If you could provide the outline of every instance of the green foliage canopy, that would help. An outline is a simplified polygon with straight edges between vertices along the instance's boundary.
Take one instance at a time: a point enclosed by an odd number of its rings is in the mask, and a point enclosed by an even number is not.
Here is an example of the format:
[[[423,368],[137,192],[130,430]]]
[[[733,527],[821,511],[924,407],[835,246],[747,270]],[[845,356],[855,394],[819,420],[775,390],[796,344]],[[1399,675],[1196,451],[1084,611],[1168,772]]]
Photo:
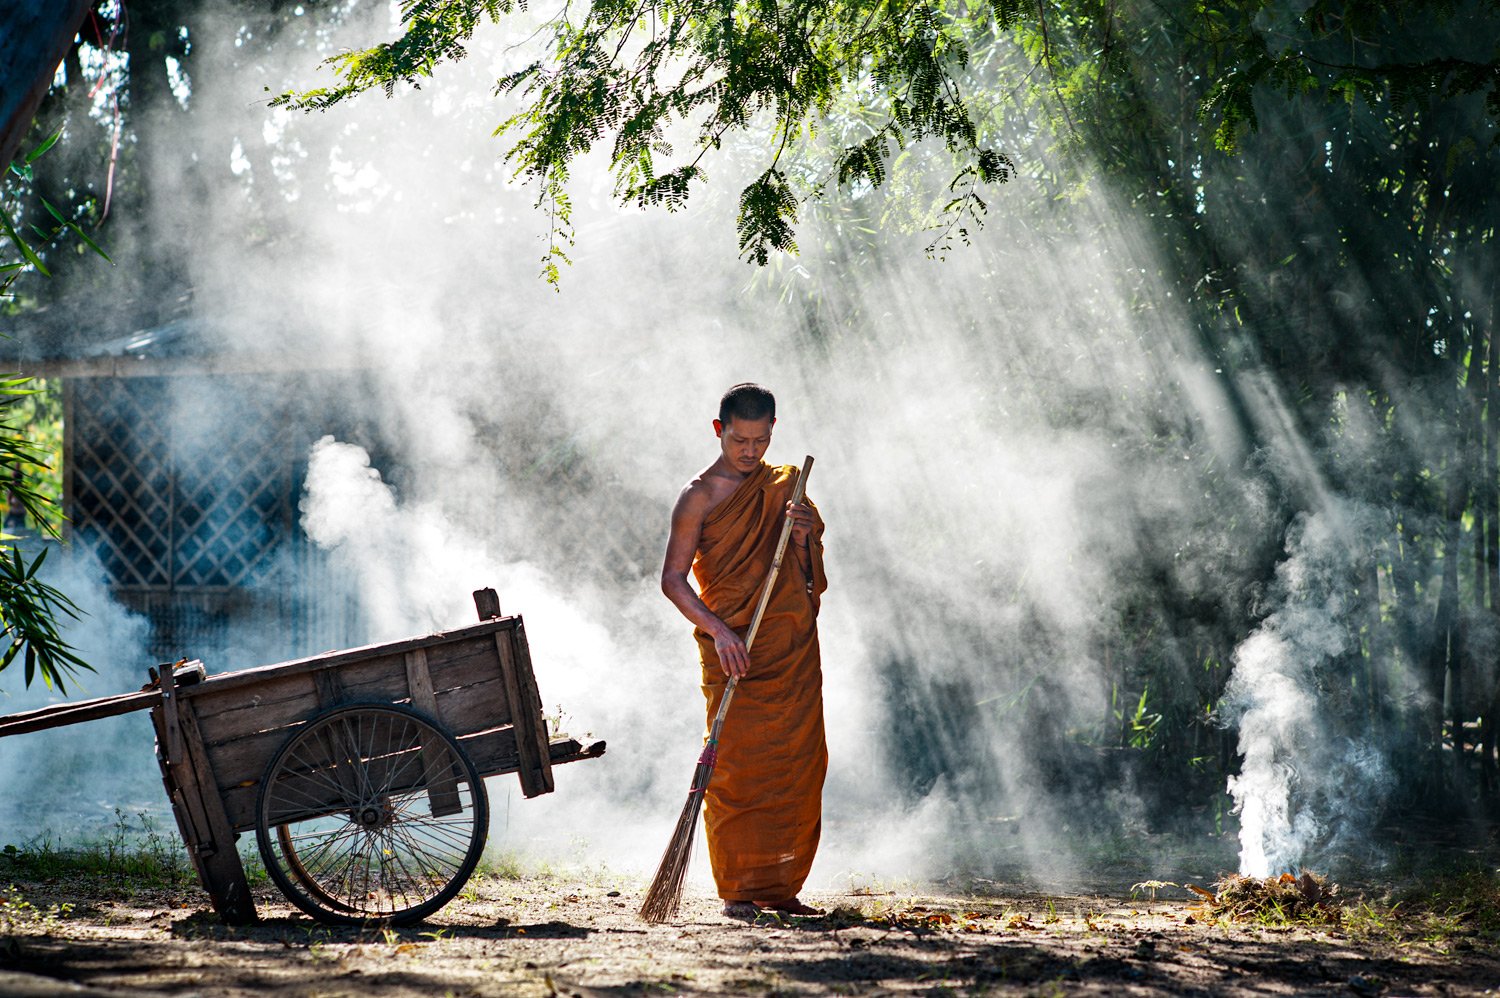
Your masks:
[[[1297,12],[1265,0],[1147,4],[1110,0],[667,0],[596,0],[579,15],[567,4],[543,26],[551,34],[543,57],[498,79],[495,90],[520,96],[523,108],[495,130],[513,140],[508,156],[519,174],[537,182],[553,229],[543,273],[554,283],[572,240],[568,169],[579,156],[608,140],[617,195],[623,202],[679,208],[694,182],[705,182],[704,158],[732,133],[751,131],[764,113],[772,123],[758,174],[739,194],[738,236],[742,256],[763,265],[772,251],[795,253],[799,203],[832,183],[880,187],[892,155],[923,139],[937,139],[955,159],[941,211],[950,225],[983,220],[982,186],[1010,179],[1015,164],[992,144],[987,114],[976,112],[974,64],[999,43],[1017,43],[1042,72],[1033,84],[1054,94],[1064,117],[1078,101],[1078,73],[1090,75],[1099,88],[1129,76],[1128,25],[1157,21],[1166,37],[1187,40],[1180,60],[1205,69],[1193,82],[1206,135],[1221,151],[1232,152],[1257,125],[1256,94],[1404,103],[1484,93],[1489,114],[1500,118],[1500,58],[1463,31],[1467,18],[1500,10],[1500,0],[1418,0],[1405,4],[1319,0]],[[444,62],[462,59],[475,30],[486,20],[499,22],[525,8],[525,0],[404,0],[400,39],[328,59],[341,80],[335,86],[281,94],[274,104],[320,110],[375,87],[391,97],[400,83],[417,86]],[[842,134],[823,176],[800,190],[786,170],[786,154],[813,143],[837,102],[850,97],[865,108],[858,134]],[[1409,39],[1415,25],[1447,27],[1449,44],[1423,48]],[[679,153],[666,138],[670,127],[686,122],[696,130],[689,149]],[[1057,57],[1060,50],[1089,54],[1082,60]]]
[[[747,131],[763,112],[772,118],[766,162],[739,197],[738,231],[741,254],[763,265],[772,251],[794,252],[799,198],[783,163],[789,150],[816,137],[821,119],[845,92],[865,93],[882,112],[861,136],[838,151],[828,175],[839,184],[882,184],[890,154],[922,139],[937,138],[957,159],[948,211],[972,215],[984,211],[975,187],[1008,179],[1013,166],[1003,154],[987,146],[955,73],[970,61],[974,40],[989,37],[991,19],[1002,26],[1016,22],[1020,6],[1011,2],[975,5],[877,0],[667,0],[597,0],[578,18],[566,7],[546,24],[552,36],[547,55],[499,79],[496,92],[519,94],[524,107],[496,129],[515,140],[508,157],[520,174],[540,183],[540,199],[552,216],[554,238],[544,266],[553,281],[572,235],[566,185],[571,162],[608,138],[610,159],[619,198],[643,206],[681,207],[693,182],[705,180],[704,158],[732,132]],[[329,59],[343,80],[336,86],[280,96],[275,103],[321,110],[373,87],[391,96],[397,83],[417,85],[441,63],[461,57],[478,23],[514,13],[516,0],[407,0],[402,11],[407,33],[393,42]],[[666,137],[670,127],[684,121],[696,130],[690,148],[679,156]]]

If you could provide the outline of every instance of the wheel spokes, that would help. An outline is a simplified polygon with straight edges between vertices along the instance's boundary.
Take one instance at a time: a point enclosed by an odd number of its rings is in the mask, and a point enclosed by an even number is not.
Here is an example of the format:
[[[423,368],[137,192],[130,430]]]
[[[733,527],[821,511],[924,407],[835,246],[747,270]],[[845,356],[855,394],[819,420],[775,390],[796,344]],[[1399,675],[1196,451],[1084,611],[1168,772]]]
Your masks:
[[[281,753],[263,788],[261,818],[275,829],[274,846],[263,840],[263,852],[278,884],[336,917],[391,918],[429,903],[471,872],[487,821],[476,806],[484,796],[450,738],[412,714],[395,708],[343,709],[310,724]]]

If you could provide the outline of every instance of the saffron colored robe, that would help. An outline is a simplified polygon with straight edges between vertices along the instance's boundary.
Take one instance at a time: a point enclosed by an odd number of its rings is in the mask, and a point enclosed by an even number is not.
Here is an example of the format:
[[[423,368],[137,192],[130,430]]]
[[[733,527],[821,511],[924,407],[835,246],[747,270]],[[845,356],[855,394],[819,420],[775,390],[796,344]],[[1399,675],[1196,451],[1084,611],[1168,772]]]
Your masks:
[[[740,680],[727,712],[704,804],[709,853],[720,896],[727,901],[777,902],[796,897],[809,873],[821,832],[821,796],[827,765],[816,620],[821,594],[825,591],[820,518],[809,538],[812,574],[805,574],[790,540],[774,588],[751,649],[749,673]],[[772,562],[785,515],[800,468],[761,464],[733,493],[710,512],[704,522],[693,569],[701,598],[715,614],[744,637]],[[710,634],[696,628],[710,728],[727,684]]]

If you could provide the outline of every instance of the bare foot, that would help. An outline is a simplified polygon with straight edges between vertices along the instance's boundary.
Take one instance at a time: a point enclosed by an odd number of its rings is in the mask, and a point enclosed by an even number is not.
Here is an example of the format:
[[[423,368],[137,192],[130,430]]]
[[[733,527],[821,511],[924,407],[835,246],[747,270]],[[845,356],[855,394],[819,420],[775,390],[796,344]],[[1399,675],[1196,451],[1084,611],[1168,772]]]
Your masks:
[[[723,907],[723,915],[730,918],[748,921],[753,921],[760,913],[760,908],[752,902],[746,901],[726,901]]]
[[[798,916],[818,916],[826,913],[822,910],[803,904],[798,898],[794,897],[786,900],[771,902],[761,902],[761,908]]]

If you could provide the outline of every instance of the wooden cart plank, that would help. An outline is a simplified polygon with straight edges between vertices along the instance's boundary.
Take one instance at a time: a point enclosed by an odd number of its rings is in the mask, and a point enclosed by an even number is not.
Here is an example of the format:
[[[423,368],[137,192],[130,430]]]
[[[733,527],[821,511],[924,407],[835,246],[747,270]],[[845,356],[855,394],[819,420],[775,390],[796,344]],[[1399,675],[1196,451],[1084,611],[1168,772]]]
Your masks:
[[[340,670],[334,669],[320,669],[312,673],[318,707],[325,709],[330,709],[346,701],[346,693]],[[364,666],[369,663],[359,663]]]
[[[209,745],[209,753],[222,789],[261,779],[268,764],[276,752],[301,726],[322,712],[315,704],[311,706],[296,723],[251,733]],[[507,721],[500,706],[503,702],[504,691],[498,679],[457,690],[447,690],[435,695],[444,728],[455,737],[500,726]]]
[[[517,773],[524,797],[530,798],[551,792],[553,788],[545,727],[539,701],[533,705],[527,679],[523,674],[532,671],[525,644],[518,645],[515,639],[520,628],[508,633],[497,633],[494,638],[503,673],[507,700],[511,704],[515,715],[516,739],[519,762]]]
[[[470,757],[483,778],[517,772],[519,765],[514,729],[508,727],[474,733],[456,740]],[[222,793],[225,812],[235,832],[247,832],[256,828],[259,780],[251,784],[227,788]],[[566,735],[559,735],[549,742],[549,763],[555,765],[599,757],[605,753],[605,743],[599,740],[586,745]]]
[[[237,835],[230,825],[210,767],[191,703],[180,702],[182,734],[198,785],[205,790],[203,805],[212,837],[212,852],[204,857],[205,888],[210,894],[217,912],[229,925],[253,924],[258,918],[249,886],[236,846]]]
[[[270,676],[282,677],[300,673],[311,673],[320,669],[337,668],[368,659],[389,655],[403,655],[408,651],[419,648],[427,649],[471,637],[483,637],[515,628],[520,620],[516,617],[503,617],[456,629],[386,643],[328,652],[315,656],[213,675],[192,689],[183,691],[184,697],[195,699],[199,697],[220,694],[229,690],[255,686]]]
[[[514,728],[494,731],[477,733],[459,741],[478,769],[487,776],[501,775],[515,771],[520,759],[515,747]],[[556,765],[600,757],[605,754],[606,743],[601,740],[585,744],[565,734],[561,734],[550,740],[548,748],[549,764]]]
[[[254,733],[302,722],[320,706],[312,673],[300,672],[282,676],[266,677],[254,690],[218,689],[193,697],[204,735],[211,748]],[[437,695],[473,686],[477,681],[500,676],[492,638],[488,635],[451,644],[411,650],[426,653],[431,684]],[[398,702],[408,697],[404,656],[381,656],[347,664],[337,671],[349,702]],[[510,722],[508,703],[498,700],[491,707],[500,713],[484,727]]]
[[[164,787],[180,834],[194,869],[202,883],[203,879],[202,866],[197,845],[207,837],[207,830],[198,828],[194,823],[194,813],[188,808],[186,800],[176,781],[169,757],[169,739],[178,740],[178,729],[175,722],[172,727],[172,735],[168,733],[164,711],[158,707],[152,710],[150,716],[156,737],[156,753]],[[158,692],[158,705],[161,700]]]
[[[305,719],[317,710],[317,692],[312,676],[304,673],[285,677],[267,679],[253,691],[230,691],[224,694],[196,698],[195,707],[199,709],[199,722],[206,741],[212,752],[219,745],[266,730],[276,730]]]
[[[524,624],[520,621],[512,633],[512,643],[516,653],[518,679],[521,686],[521,703],[515,708],[518,716],[524,715],[528,722],[526,726],[535,743],[539,759],[544,792],[552,792],[555,786],[552,778],[549,745],[549,736],[543,705],[537,685]]]
[[[459,813],[462,807],[456,781],[451,773],[443,774],[444,760],[452,760],[452,753],[445,749],[441,752],[424,748],[424,781],[428,789],[429,809],[434,818]],[[412,707],[439,725],[444,723],[434,692],[428,665],[428,655],[425,649],[415,649],[405,654],[406,673]]]

